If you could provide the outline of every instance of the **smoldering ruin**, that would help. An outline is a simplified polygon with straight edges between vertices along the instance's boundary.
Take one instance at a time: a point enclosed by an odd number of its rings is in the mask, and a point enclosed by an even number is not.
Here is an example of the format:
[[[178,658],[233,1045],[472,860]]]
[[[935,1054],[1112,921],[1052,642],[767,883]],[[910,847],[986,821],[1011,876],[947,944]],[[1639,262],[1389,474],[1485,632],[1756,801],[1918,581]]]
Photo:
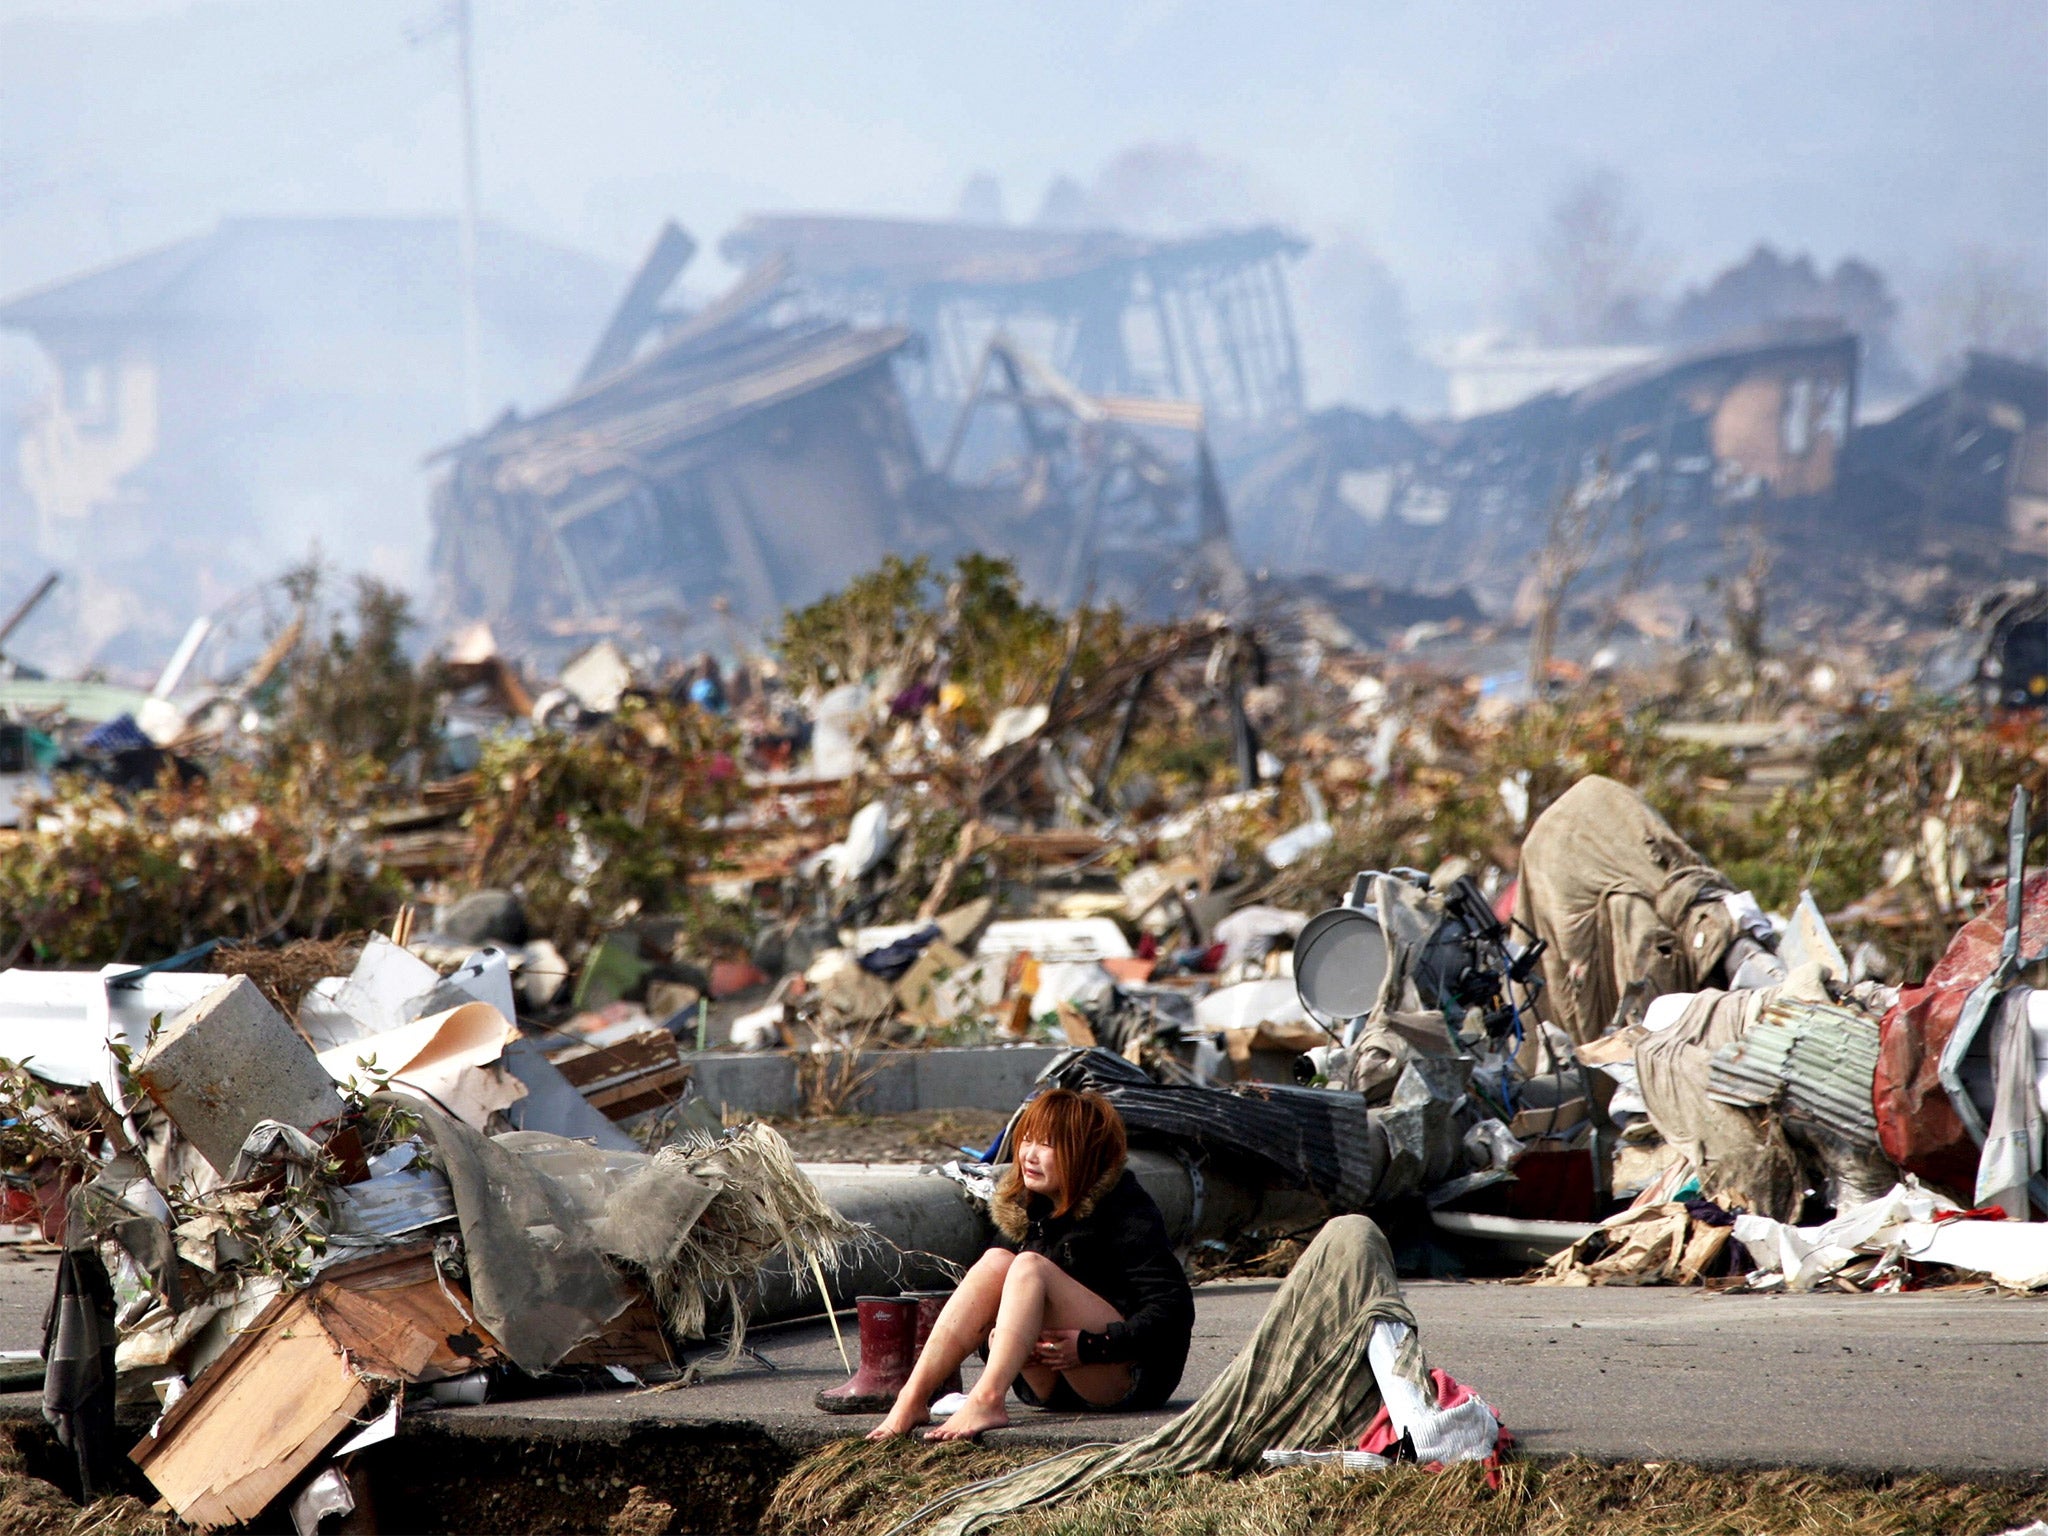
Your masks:
[[[191,63],[190,122],[223,110],[196,60],[277,23],[209,2],[0,25],[49,67],[18,80],[29,159],[0,158],[0,290],[0,1014],[0,1525],[40,1530],[1041,1531],[1699,1530],[2025,1533],[2041,1508],[2039,1311],[2048,1293],[2048,874],[2048,336],[2012,85],[2038,24],[1815,13],[1800,30],[1647,16],[1624,39],[1577,12],[1570,57],[1509,12],[1464,39],[1375,17],[1067,16],[1055,68],[982,20],[974,55],[887,14],[786,28],[767,67],[734,44],[777,23],[729,17],[680,37],[659,9],[438,5],[386,49],[275,80],[240,42],[280,129],[359,81],[380,122],[341,156],[278,140],[334,206],[137,192],[160,178],[99,152],[48,80],[149,82]],[[455,109],[456,215],[415,214],[427,152],[391,81],[433,59]],[[1883,39],[1942,80],[1914,127],[1813,157],[1857,111],[1898,112]],[[1199,95],[1199,136],[1112,148],[1072,175],[1120,91],[1139,118]],[[605,88],[574,115],[514,91],[581,66]],[[241,140],[186,162],[264,179]]]
[[[1668,641],[1716,614],[1712,594],[1762,554],[1799,601],[1776,619],[1795,628],[1939,631],[1981,585],[2041,570],[2048,557],[2048,374],[2021,360],[1973,353],[1960,376],[1877,423],[1858,422],[1867,342],[1837,322],[1789,319],[1456,421],[1305,407],[1285,270],[1305,242],[1273,227],[1171,241],[875,220],[777,217],[749,220],[723,244],[748,270],[730,292],[690,313],[662,305],[696,245],[674,224],[664,229],[567,396],[436,454],[434,573],[447,614],[523,640],[596,633],[621,620],[680,636],[718,612],[758,627],[897,551],[946,564],[974,548],[1014,560],[1031,595],[1067,607],[1088,595],[1157,617],[1223,599],[1274,607],[1307,602],[1384,640],[1394,616],[1435,615],[1498,628],[1527,627],[1562,562],[1573,567],[1567,622]]]

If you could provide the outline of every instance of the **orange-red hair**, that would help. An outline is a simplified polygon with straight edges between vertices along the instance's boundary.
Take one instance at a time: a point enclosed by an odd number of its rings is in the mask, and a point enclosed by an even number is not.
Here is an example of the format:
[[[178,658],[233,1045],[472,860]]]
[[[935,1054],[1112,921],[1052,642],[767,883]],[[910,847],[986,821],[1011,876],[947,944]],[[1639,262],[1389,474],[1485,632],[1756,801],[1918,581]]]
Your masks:
[[[1061,1187],[1054,1199],[1054,1216],[1064,1216],[1111,1170],[1127,1159],[1127,1132],[1115,1106],[1102,1094],[1053,1088],[1027,1104],[1019,1115],[1010,1139],[1011,1165],[1003,1180],[1002,1192],[1006,1197],[1022,1201],[1026,1193],[1016,1161],[1016,1148],[1027,1139],[1053,1149]]]

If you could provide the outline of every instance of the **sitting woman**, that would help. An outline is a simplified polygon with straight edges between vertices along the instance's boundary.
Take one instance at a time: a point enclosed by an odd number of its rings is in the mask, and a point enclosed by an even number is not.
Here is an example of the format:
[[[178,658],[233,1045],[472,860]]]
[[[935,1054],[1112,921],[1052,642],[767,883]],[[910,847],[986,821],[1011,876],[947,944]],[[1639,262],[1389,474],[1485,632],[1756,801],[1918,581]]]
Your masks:
[[[1101,1095],[1054,1089],[1027,1104],[1012,1133],[1012,1161],[990,1204],[999,1236],[950,1297],[892,1410],[869,1438],[896,1437],[927,1421],[932,1396],[969,1353],[985,1345],[986,1366],[958,1412],[926,1437],[932,1440],[969,1439],[1009,1423],[1004,1400],[1011,1388],[1029,1406],[1066,1411],[1133,1411],[1159,1408],[1179,1385],[1195,1320],[1192,1294],[1155,1203],[1126,1166],[1126,1129],[1112,1104]]]

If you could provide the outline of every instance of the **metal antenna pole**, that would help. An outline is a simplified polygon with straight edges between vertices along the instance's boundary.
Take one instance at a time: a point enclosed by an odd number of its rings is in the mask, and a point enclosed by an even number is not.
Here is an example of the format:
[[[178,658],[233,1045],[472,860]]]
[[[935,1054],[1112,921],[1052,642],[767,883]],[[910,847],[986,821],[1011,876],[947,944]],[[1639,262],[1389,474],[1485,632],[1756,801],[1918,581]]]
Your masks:
[[[462,197],[459,227],[463,402],[466,426],[473,431],[482,425],[481,321],[477,287],[478,269],[479,165],[477,142],[471,0],[451,0],[456,42],[462,145]]]

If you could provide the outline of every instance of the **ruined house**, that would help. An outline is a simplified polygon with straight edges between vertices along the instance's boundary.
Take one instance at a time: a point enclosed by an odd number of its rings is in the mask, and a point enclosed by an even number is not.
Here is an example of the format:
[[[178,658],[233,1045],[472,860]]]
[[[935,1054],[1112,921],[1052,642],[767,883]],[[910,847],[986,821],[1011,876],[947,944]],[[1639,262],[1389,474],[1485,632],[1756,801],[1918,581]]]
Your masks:
[[[0,534],[68,571],[59,604],[72,604],[85,659],[154,667],[194,613],[306,556],[310,544],[391,578],[410,578],[427,552],[418,510],[418,458],[463,427],[462,329],[456,221],[444,218],[233,218],[214,230],[0,304],[0,327],[32,336],[48,359],[48,390],[24,423],[17,449],[33,523]],[[617,279],[603,262],[485,223],[477,251],[484,392],[496,400],[538,393],[574,364]]]
[[[1285,267],[1308,247],[1281,228],[1258,227],[1166,240],[1104,230],[1068,230],[818,215],[763,215],[746,220],[720,244],[726,258],[749,268],[779,257],[789,263],[792,295],[805,312],[859,324],[903,326],[922,338],[923,350],[903,366],[906,394],[928,442],[936,444],[973,387],[989,340],[1001,333],[1089,395],[1196,400],[1215,424],[1258,424],[1294,418],[1303,410],[1302,372]]]
[[[696,249],[673,225],[656,242],[566,398],[531,417],[514,415],[436,455],[434,564],[444,619],[481,619],[525,643],[611,631],[622,624],[667,650],[730,641],[725,615],[755,631],[891,556],[929,555],[940,567],[971,548],[1012,558],[1032,594],[1066,604],[1087,596],[1153,613],[1187,605],[1242,583],[1199,403],[1088,393],[1001,331],[991,334],[949,417],[931,470],[899,378],[922,367],[931,344],[902,325],[822,316],[786,253],[765,255],[724,298],[691,315],[662,300]]]
[[[890,553],[909,555],[948,544],[944,521],[919,516],[922,459],[889,364],[911,339],[901,327],[861,327],[815,320],[775,325],[763,317],[780,292],[780,274],[769,270],[696,315],[669,324],[649,305],[638,326],[659,338],[638,355],[615,318],[582,382],[562,401],[527,418],[513,415],[437,456],[434,563],[445,615],[489,620],[501,632],[532,638],[602,632],[623,618],[674,636],[724,605],[753,626],[765,625],[787,605],[809,601]]]
[[[1971,354],[1961,374],[1885,421],[1859,430],[1851,446],[1846,491],[1870,523],[1886,528],[1892,537],[1973,568],[1987,579],[2000,574],[2012,558],[2035,561],[2048,557],[2048,368],[1980,352]]]
[[[1609,565],[1647,557],[1717,563],[1728,525],[1829,501],[1856,406],[1857,342],[1850,334],[1827,333],[1706,349],[1630,369],[1569,393],[1544,393],[1514,408],[1461,421],[1432,423],[1339,409],[1316,414],[1299,429],[1255,444],[1229,464],[1237,534],[1248,561],[1284,573],[1350,572],[1393,589],[1426,592],[1471,591],[1489,612],[1505,614],[1549,534],[1555,508],[1593,501],[1607,510],[1596,522],[1615,535],[1602,556]]]

